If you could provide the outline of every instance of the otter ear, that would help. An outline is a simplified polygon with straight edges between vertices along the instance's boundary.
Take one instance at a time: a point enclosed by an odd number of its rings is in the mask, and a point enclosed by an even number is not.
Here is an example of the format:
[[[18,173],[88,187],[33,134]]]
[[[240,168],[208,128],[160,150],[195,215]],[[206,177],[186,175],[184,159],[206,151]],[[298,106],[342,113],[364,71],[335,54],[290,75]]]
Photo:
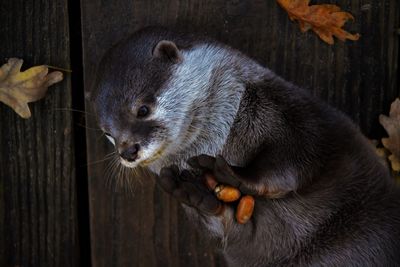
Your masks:
[[[179,50],[174,42],[165,40],[162,40],[157,44],[153,50],[153,57],[158,58],[169,60],[175,63],[178,63],[182,61],[182,56]]]

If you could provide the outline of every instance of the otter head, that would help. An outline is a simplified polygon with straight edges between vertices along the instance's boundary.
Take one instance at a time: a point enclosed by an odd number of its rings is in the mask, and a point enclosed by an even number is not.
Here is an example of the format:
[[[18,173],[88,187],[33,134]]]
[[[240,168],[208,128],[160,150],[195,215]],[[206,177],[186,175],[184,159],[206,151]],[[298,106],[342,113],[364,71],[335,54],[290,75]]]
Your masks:
[[[90,97],[92,101],[99,126],[114,145],[123,165],[131,168],[150,165],[154,162],[165,162],[165,157],[178,153],[183,148],[185,143],[190,143],[190,139],[193,135],[193,107],[198,98],[198,92],[202,91],[194,81],[198,80],[198,75],[193,74],[186,64],[185,53],[186,49],[191,49],[192,43],[169,32],[144,30],[135,34],[130,38],[120,43],[108,51],[102,60],[97,71],[95,87]]]
[[[108,138],[114,145],[123,165],[129,167],[146,166],[157,160],[166,156],[174,145],[181,141],[190,123],[186,115],[190,103],[184,90],[179,89],[191,85],[181,81],[179,85],[171,85],[171,78],[176,70],[185,60],[180,50],[174,41],[164,39],[165,35],[144,32],[136,34],[129,39],[122,42],[108,51],[102,60],[97,71],[95,87],[90,97],[94,105],[94,110],[100,127]]]

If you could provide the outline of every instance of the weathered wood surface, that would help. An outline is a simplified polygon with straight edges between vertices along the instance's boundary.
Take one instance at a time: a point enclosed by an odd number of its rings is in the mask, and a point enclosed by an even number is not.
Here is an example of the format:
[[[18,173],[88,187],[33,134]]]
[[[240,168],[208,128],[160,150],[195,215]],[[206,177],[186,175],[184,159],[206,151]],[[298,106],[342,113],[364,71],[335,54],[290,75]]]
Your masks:
[[[398,0],[371,1],[367,0],[311,1],[315,3],[335,3],[354,14],[356,21],[346,27],[353,32],[359,32],[363,35],[359,42],[336,43],[333,47],[323,43],[312,33],[302,34],[296,24],[290,22],[286,14],[274,1],[246,0],[215,0],[199,1],[171,0],[165,1],[129,0],[106,1],[102,0],[87,0],[82,2],[85,86],[87,91],[94,76],[95,66],[105,51],[119,40],[143,26],[155,24],[188,30],[204,32],[249,54],[285,78],[309,89],[318,96],[347,113],[369,137],[376,137],[384,133],[378,123],[378,114],[388,111],[389,104],[400,93],[397,85],[398,65],[398,39],[394,29],[399,26],[399,14],[400,6]],[[136,195],[132,199],[106,187],[104,174],[108,163],[100,162],[89,165],[89,178],[92,258],[93,266],[223,266],[224,262],[193,228],[187,222],[179,205],[156,187],[150,177],[143,177],[143,184],[137,183]],[[113,150],[96,130],[88,130],[88,162],[96,162]],[[88,127],[96,127],[94,120],[88,115]]]
[[[78,258],[76,195],[71,113],[59,110],[59,108],[68,108],[71,104],[71,93],[70,78],[68,74],[61,83],[50,88],[45,99],[30,105],[32,112],[32,118],[28,120],[21,119],[9,108],[0,102],[0,196],[1,256],[0,266],[77,266]],[[23,68],[46,64],[70,69],[69,44],[68,9],[66,0],[38,0],[34,1],[18,0],[1,0],[0,5],[0,64],[5,63],[8,57],[18,57],[25,60]]]

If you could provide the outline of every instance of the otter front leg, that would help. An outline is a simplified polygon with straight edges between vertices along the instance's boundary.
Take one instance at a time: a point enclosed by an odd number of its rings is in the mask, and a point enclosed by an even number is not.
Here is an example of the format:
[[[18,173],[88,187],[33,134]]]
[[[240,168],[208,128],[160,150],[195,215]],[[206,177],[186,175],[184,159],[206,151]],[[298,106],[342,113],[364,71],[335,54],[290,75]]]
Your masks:
[[[197,177],[187,170],[180,172],[177,166],[170,166],[172,167],[162,169],[159,176],[156,179],[157,183],[167,192],[169,193],[182,203],[184,208],[190,219],[192,219],[197,223],[206,227],[210,231],[212,235],[219,237],[224,237],[227,229],[234,221],[234,213],[232,207],[218,200],[212,191],[207,188],[204,182],[204,177]]]
[[[207,189],[201,178],[197,177],[187,170],[180,172],[177,166],[170,166],[172,167],[162,169],[159,176],[156,178],[158,183],[165,191],[169,193],[181,202],[200,211],[201,212],[210,215],[219,215],[223,213],[224,208],[224,204],[217,199],[214,194]]]
[[[289,184],[285,182],[286,177],[272,177],[272,180],[266,173],[264,177],[247,177],[247,175],[252,175],[251,172],[242,167],[230,166],[222,156],[213,157],[208,155],[198,155],[200,156],[193,157],[188,160],[188,164],[195,169],[200,169],[207,173],[208,172],[214,175],[217,181],[221,183],[230,185],[239,189],[243,194],[261,196],[268,198],[279,198],[283,197],[295,189],[295,185]]]

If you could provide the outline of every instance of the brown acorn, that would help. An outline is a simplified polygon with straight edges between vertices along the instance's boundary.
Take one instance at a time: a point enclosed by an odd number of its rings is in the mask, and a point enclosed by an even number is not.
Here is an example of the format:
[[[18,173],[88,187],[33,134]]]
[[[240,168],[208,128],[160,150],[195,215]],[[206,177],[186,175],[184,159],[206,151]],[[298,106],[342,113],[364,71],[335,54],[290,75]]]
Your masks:
[[[226,202],[232,202],[237,200],[240,198],[241,194],[239,190],[231,186],[219,184],[214,189],[214,191],[218,199],[223,201]]]
[[[241,224],[245,224],[251,217],[253,213],[254,209],[255,201],[253,197],[249,195],[245,195],[247,196],[243,196],[240,200],[236,211],[236,216],[237,222]]]

